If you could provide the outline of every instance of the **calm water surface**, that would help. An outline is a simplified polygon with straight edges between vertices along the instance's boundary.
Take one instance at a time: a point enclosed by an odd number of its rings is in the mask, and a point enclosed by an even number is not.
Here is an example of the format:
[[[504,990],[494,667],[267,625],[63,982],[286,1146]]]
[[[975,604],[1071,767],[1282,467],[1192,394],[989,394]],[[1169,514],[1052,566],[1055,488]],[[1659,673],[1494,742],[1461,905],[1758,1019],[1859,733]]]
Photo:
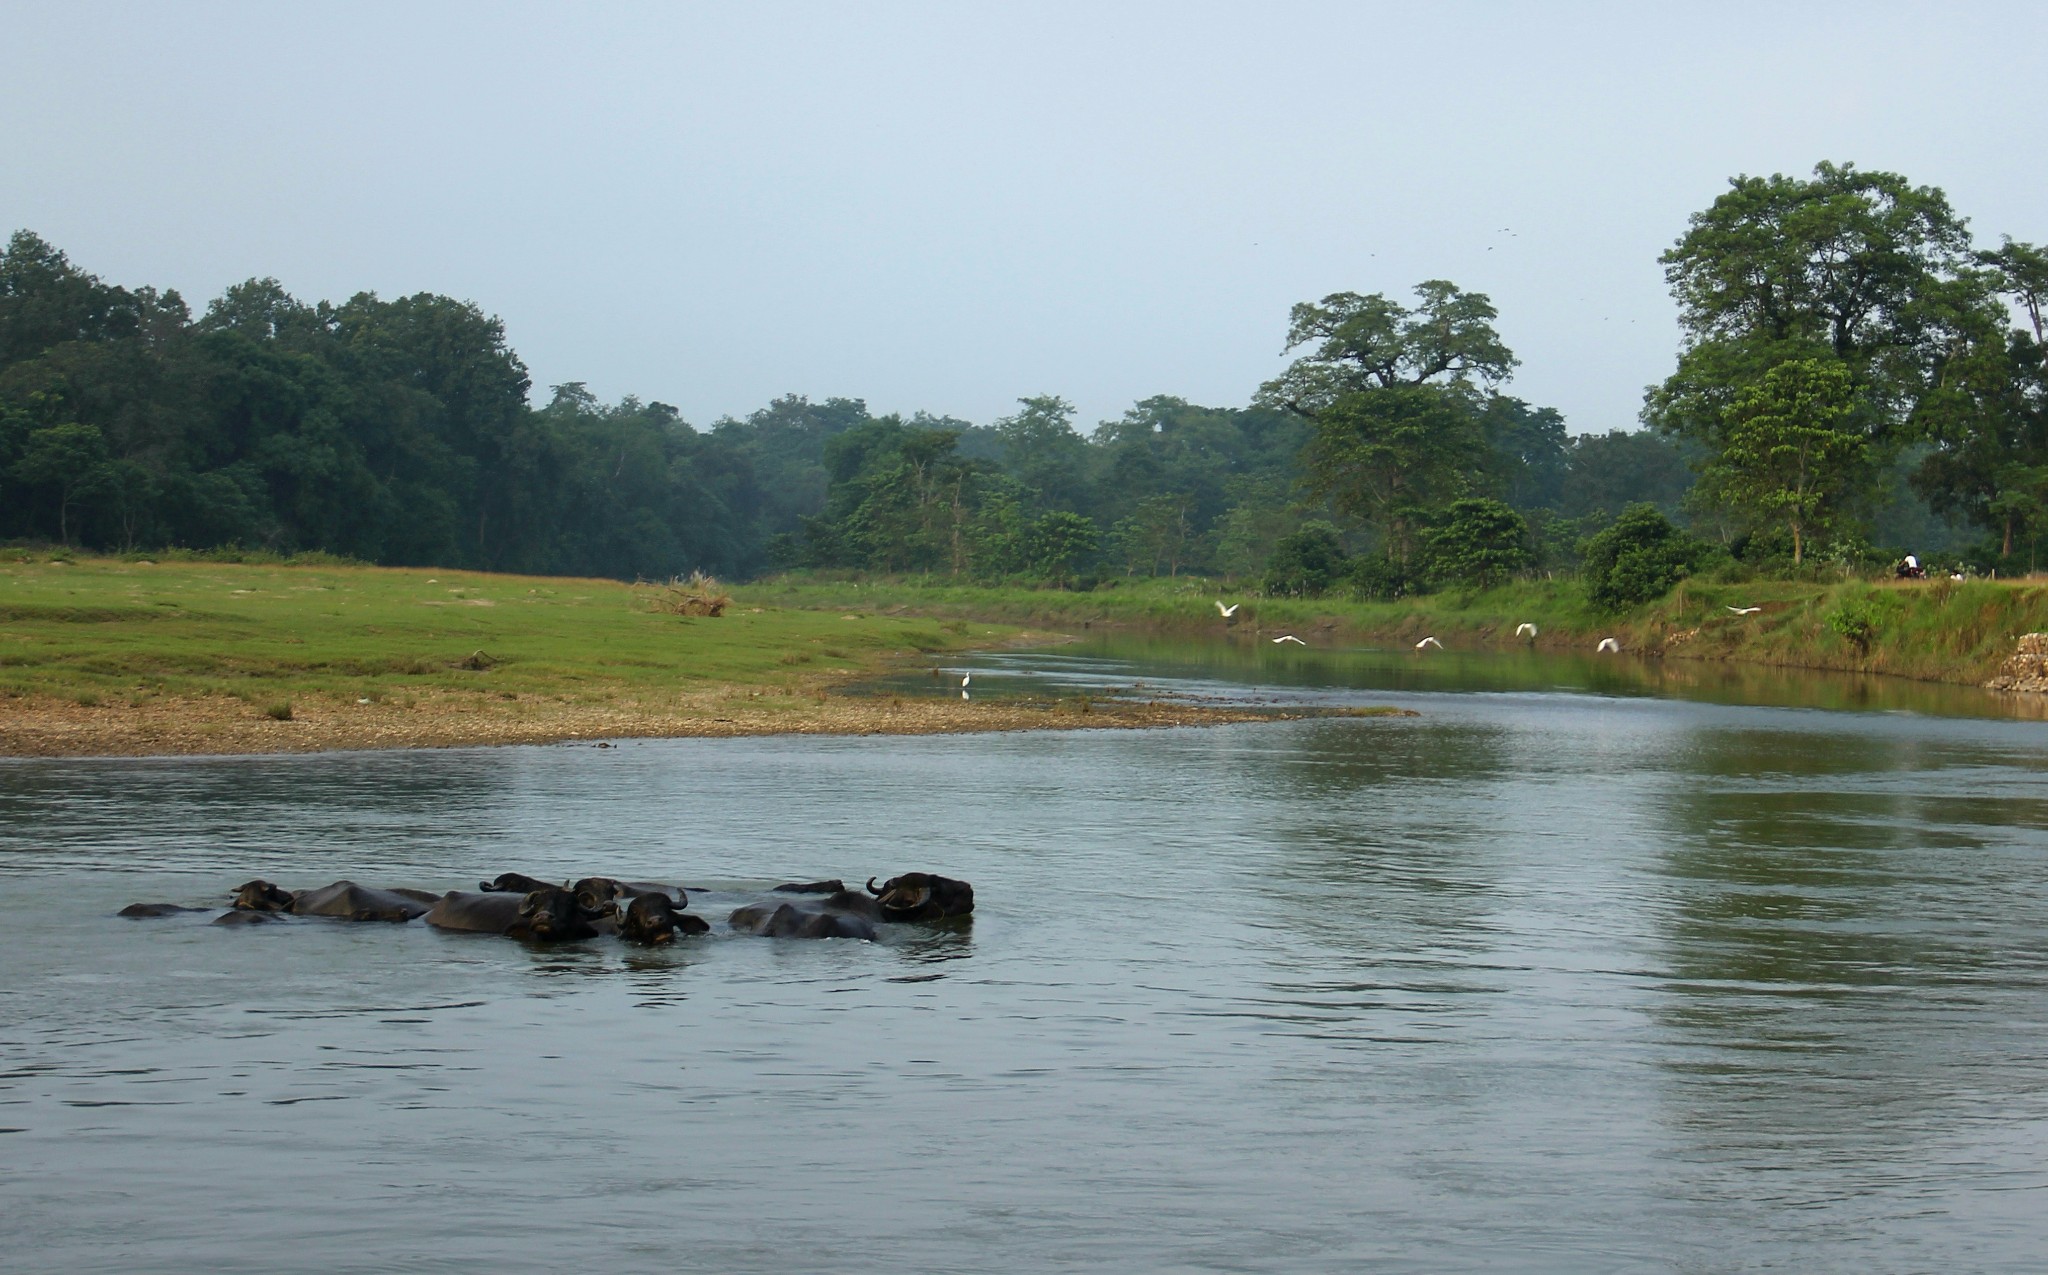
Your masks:
[[[501,1269],[1323,1271],[2035,1271],[2048,1239],[2048,727],[1975,694],[1797,679],[1778,686],[1704,684],[1621,662],[1113,645],[980,659],[975,687],[1145,688],[1268,701],[1406,704],[1423,716],[1147,732],[718,741],[246,759],[0,763],[0,1267],[38,1271]],[[338,878],[449,889],[501,871],[658,877],[736,892],[785,879],[937,870],[973,881],[980,907],[970,932],[809,943],[715,935],[651,954],[600,942],[555,950],[407,927],[309,921],[245,929],[113,917],[131,900],[212,901],[252,874],[306,887]],[[952,681],[905,679],[895,693],[957,694]]]

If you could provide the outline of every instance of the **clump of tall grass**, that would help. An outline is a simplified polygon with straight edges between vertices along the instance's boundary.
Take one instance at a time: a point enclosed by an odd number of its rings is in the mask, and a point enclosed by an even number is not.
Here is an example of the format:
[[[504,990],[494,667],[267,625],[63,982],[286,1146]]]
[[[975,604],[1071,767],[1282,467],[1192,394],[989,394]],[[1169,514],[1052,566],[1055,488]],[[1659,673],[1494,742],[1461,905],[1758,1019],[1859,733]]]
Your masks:
[[[720,617],[732,602],[732,598],[715,578],[700,571],[694,571],[687,577],[675,577],[652,596],[652,605],[658,612],[683,616]]]

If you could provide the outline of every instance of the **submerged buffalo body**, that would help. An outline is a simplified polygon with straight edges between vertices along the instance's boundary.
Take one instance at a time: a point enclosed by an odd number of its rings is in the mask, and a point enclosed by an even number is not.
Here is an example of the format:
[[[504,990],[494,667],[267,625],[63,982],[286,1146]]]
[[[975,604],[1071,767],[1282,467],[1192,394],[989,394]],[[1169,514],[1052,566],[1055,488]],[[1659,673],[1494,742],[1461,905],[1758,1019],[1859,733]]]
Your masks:
[[[797,902],[770,901],[745,906],[732,913],[728,922],[736,932],[773,937],[875,939],[877,923],[884,918],[876,901],[860,894],[841,889],[826,895]]]
[[[404,922],[423,916],[439,896],[420,897],[420,892],[391,890],[360,886],[352,882],[342,881],[323,888],[299,892],[294,895],[291,910],[295,915],[331,917],[359,921]]]
[[[735,932],[777,938],[849,938],[871,940],[877,935],[873,922],[858,914],[799,907],[790,903],[761,903],[744,906],[734,911],[727,920]]]
[[[443,896],[425,915],[426,924],[439,929],[462,932],[504,934],[518,921],[525,895],[503,892],[472,893],[457,891]]]
[[[166,903],[135,903],[122,908],[117,915],[126,918],[157,918],[191,912],[206,911],[211,909]]]
[[[923,922],[965,917],[972,913],[974,906],[973,887],[966,882],[925,873],[908,873],[890,879],[878,888],[871,877],[866,885],[885,920],[896,922]]]

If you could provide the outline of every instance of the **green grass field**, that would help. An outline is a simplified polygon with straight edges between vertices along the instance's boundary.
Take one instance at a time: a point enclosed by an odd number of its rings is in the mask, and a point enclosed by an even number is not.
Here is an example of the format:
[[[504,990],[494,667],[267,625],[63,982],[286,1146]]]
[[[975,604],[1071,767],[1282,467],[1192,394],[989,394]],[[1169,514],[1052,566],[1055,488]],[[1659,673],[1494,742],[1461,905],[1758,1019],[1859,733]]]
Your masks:
[[[132,561],[18,553],[0,563],[0,697],[54,696],[84,703],[232,696],[264,706],[313,695],[351,702],[454,692],[501,697],[546,696],[581,702],[648,701],[722,684],[791,690],[833,674],[880,667],[893,656],[956,649],[1010,637],[1004,626],[865,613],[785,609],[743,599],[719,617],[683,617],[654,609],[661,590],[609,581],[347,566]]]

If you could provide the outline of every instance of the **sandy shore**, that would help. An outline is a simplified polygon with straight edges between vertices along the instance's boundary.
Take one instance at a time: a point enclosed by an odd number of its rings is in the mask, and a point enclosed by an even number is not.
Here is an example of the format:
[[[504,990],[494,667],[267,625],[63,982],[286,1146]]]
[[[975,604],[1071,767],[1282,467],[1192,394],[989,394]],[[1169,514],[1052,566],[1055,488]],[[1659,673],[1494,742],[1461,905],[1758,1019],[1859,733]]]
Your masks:
[[[420,696],[372,703],[294,702],[291,720],[273,720],[261,707],[232,697],[199,700],[160,698],[88,706],[64,699],[0,700],[0,756],[46,757],[247,754],[395,748],[454,747],[660,737],[720,737],[789,734],[925,734],[1050,729],[1121,729],[1224,724],[1321,716],[1400,716],[1399,710],[1288,711],[1213,706],[1175,701],[911,698],[846,696],[817,692],[791,699],[725,687],[655,705],[630,703],[588,704],[533,697],[511,701],[473,695]]]

